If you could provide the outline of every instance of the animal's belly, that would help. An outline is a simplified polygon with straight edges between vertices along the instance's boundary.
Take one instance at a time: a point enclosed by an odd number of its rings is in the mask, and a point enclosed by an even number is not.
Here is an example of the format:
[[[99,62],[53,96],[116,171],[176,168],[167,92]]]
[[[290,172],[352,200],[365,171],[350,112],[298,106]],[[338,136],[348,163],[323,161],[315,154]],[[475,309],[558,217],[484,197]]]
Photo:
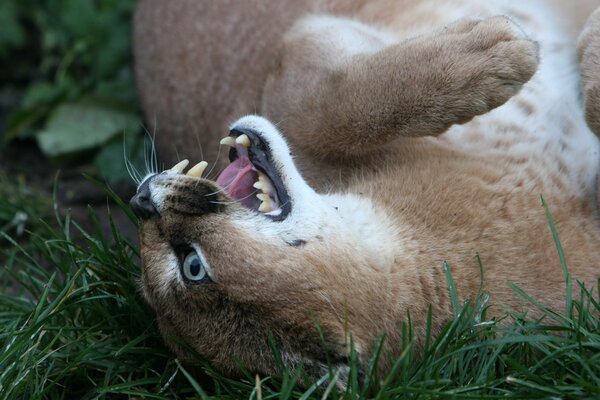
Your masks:
[[[502,158],[513,166],[506,171],[513,171],[521,177],[543,183],[545,187],[553,187],[570,195],[586,195],[595,185],[599,156],[599,140],[589,129],[584,119],[579,83],[579,73],[574,44],[555,37],[540,37],[541,62],[538,70],[532,79],[523,87],[522,91],[502,106],[461,126],[454,126],[437,140],[468,153],[493,158]]]

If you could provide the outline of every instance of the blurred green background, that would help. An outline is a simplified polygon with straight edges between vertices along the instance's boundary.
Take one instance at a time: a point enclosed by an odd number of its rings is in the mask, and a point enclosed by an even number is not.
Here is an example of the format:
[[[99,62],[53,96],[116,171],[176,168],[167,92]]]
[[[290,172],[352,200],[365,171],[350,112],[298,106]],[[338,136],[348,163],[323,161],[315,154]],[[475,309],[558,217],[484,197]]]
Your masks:
[[[135,89],[131,50],[131,18],[136,0],[1,0],[0,8],[0,156],[5,169],[7,163],[19,163],[31,147],[40,149],[42,157],[50,161],[51,165],[70,168],[74,166],[111,183],[129,179],[124,164],[124,148],[129,159],[140,160],[143,156],[142,122]],[[33,170],[45,160],[31,164]]]

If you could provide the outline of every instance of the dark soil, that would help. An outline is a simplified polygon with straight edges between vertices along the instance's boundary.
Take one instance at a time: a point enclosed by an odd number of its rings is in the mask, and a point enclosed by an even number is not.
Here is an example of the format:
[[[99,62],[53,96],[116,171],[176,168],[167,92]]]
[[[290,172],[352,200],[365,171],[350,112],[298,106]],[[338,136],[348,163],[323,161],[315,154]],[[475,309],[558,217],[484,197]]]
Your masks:
[[[134,225],[113,201],[109,199],[105,192],[95,184],[84,177],[86,166],[54,166],[42,155],[34,141],[25,140],[12,142],[0,151],[0,169],[9,177],[22,177],[28,186],[51,197],[52,197],[56,184],[57,203],[62,214],[70,213],[74,221],[88,231],[93,231],[94,227],[89,217],[88,206],[93,208],[103,229],[108,236],[110,233],[109,212],[121,233],[129,240],[137,243],[137,233]],[[121,182],[109,186],[126,202],[135,194],[135,186],[133,182]]]

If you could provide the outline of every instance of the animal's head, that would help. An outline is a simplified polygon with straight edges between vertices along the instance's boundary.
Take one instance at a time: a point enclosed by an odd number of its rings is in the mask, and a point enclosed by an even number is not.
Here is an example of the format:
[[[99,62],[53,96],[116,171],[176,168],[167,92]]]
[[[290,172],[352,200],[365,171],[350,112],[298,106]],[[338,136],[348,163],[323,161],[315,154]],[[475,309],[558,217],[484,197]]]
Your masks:
[[[394,256],[382,241],[392,240],[393,235],[377,209],[368,201],[348,195],[319,196],[304,181],[294,166],[288,147],[276,128],[260,117],[246,117],[233,124],[230,135],[221,142],[230,146],[231,165],[222,172],[216,182],[201,178],[204,162],[183,175],[184,165],[179,164],[171,170],[146,177],[130,204],[140,221],[143,293],[157,313],[159,326],[165,338],[180,357],[187,358],[188,351],[176,343],[173,338],[184,341],[225,372],[235,373],[237,361],[256,372],[275,373],[275,365],[269,342],[274,341],[288,367],[293,368],[301,364],[314,376],[326,373],[328,363],[345,370],[349,353],[349,332],[360,356],[367,356],[373,340],[383,333],[386,310],[392,302],[377,269],[390,264]]]

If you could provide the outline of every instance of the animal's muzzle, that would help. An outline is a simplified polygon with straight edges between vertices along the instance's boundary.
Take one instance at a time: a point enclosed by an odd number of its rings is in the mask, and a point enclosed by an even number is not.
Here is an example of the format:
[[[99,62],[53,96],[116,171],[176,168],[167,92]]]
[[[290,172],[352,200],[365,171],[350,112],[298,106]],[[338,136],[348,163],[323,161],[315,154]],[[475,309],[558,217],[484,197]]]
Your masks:
[[[129,203],[130,207],[136,216],[144,220],[156,217],[160,216],[159,215],[157,210],[151,199],[150,186],[150,181],[155,177],[150,177],[143,182],[138,189],[136,194],[132,197]]]

